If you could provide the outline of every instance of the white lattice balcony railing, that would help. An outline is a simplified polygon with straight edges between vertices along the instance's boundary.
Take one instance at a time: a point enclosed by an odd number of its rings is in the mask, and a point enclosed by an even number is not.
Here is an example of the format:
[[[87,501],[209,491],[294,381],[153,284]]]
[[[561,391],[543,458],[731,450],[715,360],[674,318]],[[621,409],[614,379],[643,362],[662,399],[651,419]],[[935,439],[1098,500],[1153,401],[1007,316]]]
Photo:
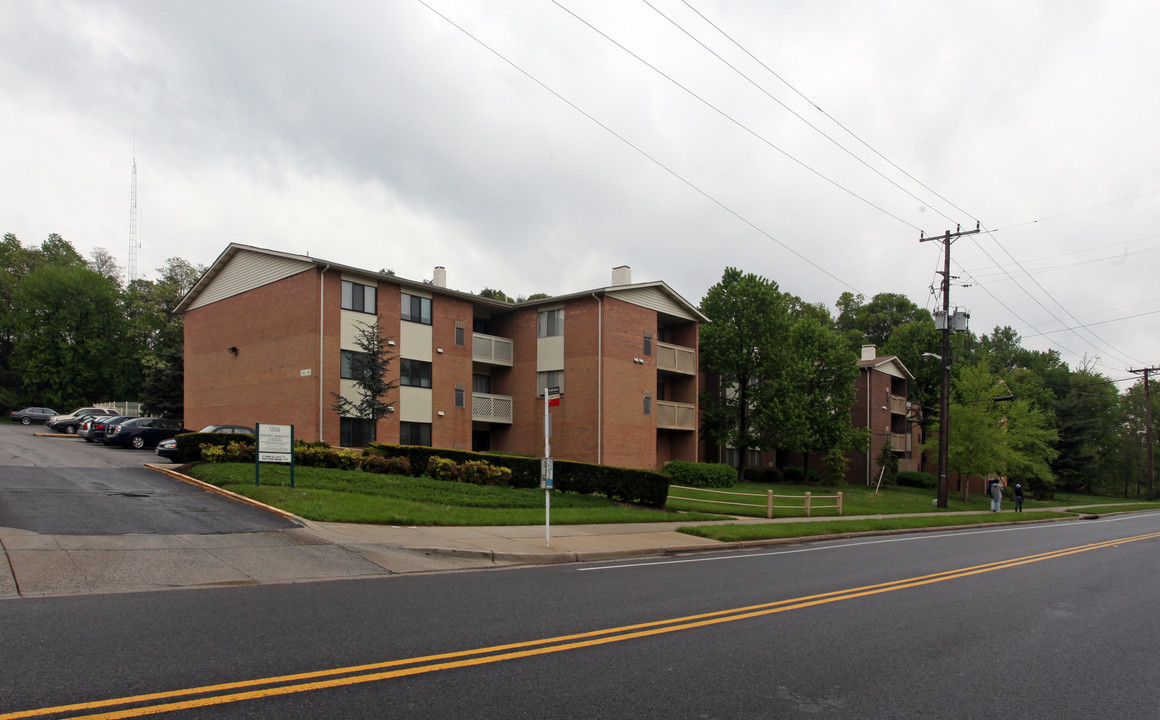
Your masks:
[[[697,373],[696,353],[693,348],[674,345],[658,341],[656,344],[657,370],[692,375]]]
[[[514,342],[510,339],[478,333],[473,333],[472,340],[473,348],[473,361],[510,367],[513,365],[514,351]]]
[[[472,421],[512,424],[513,420],[513,409],[512,398],[508,396],[477,393],[472,393]]]
[[[691,404],[657,400],[656,405],[656,420],[658,429],[669,429],[695,431],[697,427],[696,406]]]

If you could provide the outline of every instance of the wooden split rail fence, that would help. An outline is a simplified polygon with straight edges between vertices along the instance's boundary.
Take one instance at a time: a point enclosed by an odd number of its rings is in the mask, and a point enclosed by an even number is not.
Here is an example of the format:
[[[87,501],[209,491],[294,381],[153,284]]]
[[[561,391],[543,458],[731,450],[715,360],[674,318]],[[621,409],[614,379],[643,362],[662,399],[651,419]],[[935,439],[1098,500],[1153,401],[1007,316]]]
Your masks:
[[[804,509],[806,517],[811,516],[811,509],[828,509],[837,508],[837,515],[842,515],[843,492],[838,492],[834,495],[814,495],[810,492],[806,492],[804,496],[790,495],[775,495],[771,489],[764,495],[756,493],[742,493],[672,485],[670,490],[688,490],[700,493],[711,493],[725,495],[760,498],[765,498],[766,517],[772,520],[774,508],[783,509]],[[747,507],[760,507],[760,504],[749,502],[737,502],[721,500],[713,500],[676,496],[670,493],[669,499],[681,500],[704,503],[729,505]],[[774,498],[796,500],[799,504],[787,505],[774,505]],[[835,500],[833,504],[816,505],[815,500]]]

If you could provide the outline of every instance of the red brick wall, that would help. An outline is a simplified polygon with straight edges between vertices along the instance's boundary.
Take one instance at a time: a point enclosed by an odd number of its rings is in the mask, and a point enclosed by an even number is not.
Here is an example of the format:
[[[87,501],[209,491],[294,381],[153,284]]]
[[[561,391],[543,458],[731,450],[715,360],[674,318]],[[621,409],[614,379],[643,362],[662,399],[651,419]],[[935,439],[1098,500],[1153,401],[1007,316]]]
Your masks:
[[[437,296],[432,301],[433,360],[432,377],[432,445],[439,447],[453,448],[458,446],[465,450],[471,450],[472,417],[471,412],[472,364],[471,329],[474,310],[470,302],[451,297]],[[463,383],[465,394],[464,408],[456,408],[454,404],[455,383]],[[455,346],[455,334],[456,320],[465,323],[464,346]],[[443,411],[445,416],[438,416],[438,411]]]
[[[308,271],[185,313],[185,426],[196,429],[209,424],[252,424],[256,422],[295,425],[295,437],[310,440],[318,437],[319,279],[316,271]],[[337,377],[338,349],[335,337],[334,366]],[[237,347],[237,355],[228,353],[229,347]],[[300,375],[304,369],[312,370],[309,376]],[[339,302],[335,293],[334,307]]]

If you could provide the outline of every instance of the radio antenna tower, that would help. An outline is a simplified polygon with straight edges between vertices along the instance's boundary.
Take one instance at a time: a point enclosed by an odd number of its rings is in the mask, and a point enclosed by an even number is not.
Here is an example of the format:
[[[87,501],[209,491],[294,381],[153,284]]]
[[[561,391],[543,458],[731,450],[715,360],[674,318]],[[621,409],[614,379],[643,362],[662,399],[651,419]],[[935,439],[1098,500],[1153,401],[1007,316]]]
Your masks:
[[[130,209],[129,245],[127,275],[127,284],[131,284],[136,279],[137,273],[137,252],[140,246],[138,235],[137,200],[137,171],[135,159],[135,147],[132,170]]]

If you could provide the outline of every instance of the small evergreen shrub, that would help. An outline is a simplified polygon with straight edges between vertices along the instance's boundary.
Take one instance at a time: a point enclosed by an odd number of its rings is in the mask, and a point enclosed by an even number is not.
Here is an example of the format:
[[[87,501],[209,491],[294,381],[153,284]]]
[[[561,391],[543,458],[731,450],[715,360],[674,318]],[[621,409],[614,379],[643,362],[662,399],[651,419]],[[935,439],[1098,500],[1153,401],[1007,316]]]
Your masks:
[[[678,460],[672,460],[664,464],[662,470],[672,478],[673,484],[691,487],[716,488],[732,487],[737,477],[737,470],[728,465],[717,463],[701,463]]]
[[[937,487],[937,477],[929,473],[914,471],[899,471],[896,476],[896,482],[898,486],[905,487],[911,487],[927,489],[932,489]]]
[[[450,459],[437,456],[431,456],[427,462],[427,474],[432,478],[436,480],[447,481],[455,481],[459,479],[459,465]]]
[[[753,467],[747,467],[743,473],[743,479],[749,482],[771,484],[776,484],[785,482],[781,470],[775,467],[767,467],[763,468]]]
[[[368,454],[361,457],[359,467],[364,471],[379,474],[401,475],[410,476],[411,470],[409,461],[403,457],[385,457],[375,454]]]
[[[508,485],[511,479],[511,472],[508,468],[492,466],[485,461],[466,461],[459,466],[458,480],[462,482],[480,485],[495,485],[504,486]]]
[[[318,467],[351,470],[358,468],[361,457],[361,452],[356,450],[332,448],[324,443],[299,444],[295,449],[294,461],[297,465],[308,467]]]

